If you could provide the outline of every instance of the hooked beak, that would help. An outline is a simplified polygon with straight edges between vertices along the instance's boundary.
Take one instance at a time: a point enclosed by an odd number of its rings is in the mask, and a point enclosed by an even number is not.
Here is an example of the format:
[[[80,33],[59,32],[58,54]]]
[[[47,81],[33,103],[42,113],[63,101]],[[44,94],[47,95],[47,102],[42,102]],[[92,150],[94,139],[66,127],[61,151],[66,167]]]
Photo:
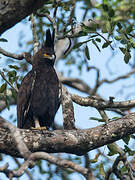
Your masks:
[[[48,59],[55,59],[55,55],[53,54],[51,55],[44,53],[44,57]]]

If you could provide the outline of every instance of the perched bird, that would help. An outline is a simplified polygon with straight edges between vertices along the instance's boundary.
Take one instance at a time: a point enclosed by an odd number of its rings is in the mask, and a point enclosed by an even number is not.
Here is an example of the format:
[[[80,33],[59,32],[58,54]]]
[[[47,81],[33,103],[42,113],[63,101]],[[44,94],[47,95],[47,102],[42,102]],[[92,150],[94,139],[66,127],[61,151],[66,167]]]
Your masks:
[[[29,128],[42,129],[42,127],[46,127],[48,130],[53,124],[55,115],[60,105],[59,88],[60,86],[59,81],[57,75],[53,66],[56,58],[54,50],[54,31],[51,35],[49,28],[46,32],[46,40],[41,49],[34,55],[32,69],[23,79],[20,86],[17,99],[17,124],[18,128],[29,129]]]

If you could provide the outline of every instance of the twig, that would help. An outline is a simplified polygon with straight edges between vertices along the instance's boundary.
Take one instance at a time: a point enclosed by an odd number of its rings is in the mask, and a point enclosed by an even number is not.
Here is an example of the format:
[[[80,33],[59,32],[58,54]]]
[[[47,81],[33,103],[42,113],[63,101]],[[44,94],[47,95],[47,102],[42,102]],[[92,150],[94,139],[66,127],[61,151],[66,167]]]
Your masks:
[[[130,180],[134,180],[133,171],[131,166],[126,157],[125,155],[123,158],[123,162],[128,171],[128,175],[130,178]]]
[[[121,156],[121,155],[117,157],[113,164],[112,168],[110,168],[106,174],[105,180],[109,180],[109,178],[111,174],[112,173],[113,173],[121,180],[125,179],[124,176],[125,178],[125,174],[123,177],[120,170],[117,169],[119,168],[117,168],[120,161],[122,161],[127,169],[128,170],[128,174],[126,176],[128,175],[128,178],[126,179],[134,180],[133,173],[130,165],[128,161],[127,160],[126,156],[125,155]]]
[[[8,168],[9,164],[7,162],[6,164],[0,167],[0,172],[1,172]]]
[[[104,119],[107,124],[109,121],[109,119],[107,115],[104,110],[102,110],[98,109],[99,112],[102,118],[103,119]]]
[[[98,32],[94,32],[101,37],[108,43],[110,42],[103,36],[99,33]],[[114,49],[110,43],[110,46],[113,51]]]
[[[56,17],[58,6],[58,1],[56,0],[54,1],[56,6],[54,10],[53,17],[55,20],[56,22]]]
[[[95,86],[92,90],[91,95],[97,94],[96,93],[99,86],[99,84],[100,72],[98,68],[95,68],[97,74],[96,78],[96,82]]]
[[[122,75],[112,80],[104,79],[99,82],[99,86],[100,86],[104,83],[110,83],[108,84],[113,83],[119,80],[128,78],[131,76],[129,75],[135,74],[135,69],[133,69],[133,70],[124,75]]]
[[[109,178],[112,172],[113,174],[113,171],[120,180],[123,180],[124,178],[121,173],[121,171],[117,169],[117,167],[119,163],[122,159],[121,155],[120,157],[119,155],[114,162],[112,168],[110,168],[106,174],[105,180],[109,180]]]
[[[57,30],[57,26],[55,17],[53,18],[47,13],[38,13],[37,11],[36,15],[37,13],[37,16],[41,17],[45,17],[50,21],[52,25],[55,30],[55,34],[56,34],[55,36],[57,36]]]
[[[70,15],[67,22],[69,22],[66,24],[70,24],[72,20],[74,14],[76,2],[76,0],[73,0],[72,4],[72,8],[70,12]]]
[[[13,84],[9,82],[6,78],[4,74],[4,72],[0,71],[0,74],[2,77],[7,83],[8,84],[10,85],[12,89],[16,91],[18,94],[18,90],[16,86],[16,88],[12,85]]]
[[[68,78],[64,77],[60,74],[59,73],[59,78],[62,83],[69,86],[74,88],[82,92],[84,92],[90,95],[91,95],[91,92],[92,90],[89,85],[82,80],[77,78]]]
[[[32,29],[33,39],[34,51],[34,55],[37,53],[39,44],[36,32],[36,26],[33,13],[30,15],[30,19],[32,24]]]

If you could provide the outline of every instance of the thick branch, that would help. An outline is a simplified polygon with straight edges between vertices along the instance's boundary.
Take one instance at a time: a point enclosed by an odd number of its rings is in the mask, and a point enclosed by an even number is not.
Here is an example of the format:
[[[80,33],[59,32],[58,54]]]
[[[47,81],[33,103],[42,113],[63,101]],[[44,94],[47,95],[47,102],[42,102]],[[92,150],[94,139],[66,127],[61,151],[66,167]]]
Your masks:
[[[73,102],[72,101],[71,96],[67,90],[66,87],[65,88],[62,84],[62,108],[63,116],[64,124],[63,122],[64,128],[65,129],[69,129],[67,130],[75,129],[75,125],[74,112]]]
[[[42,5],[48,0],[27,0],[23,1],[13,0],[3,0],[5,1],[0,1],[0,35],[8,29],[10,28],[23,19],[27,16],[31,14],[31,13],[36,11],[38,8],[42,7]]]
[[[0,118],[0,124],[2,124],[4,128],[9,130],[11,134],[13,139],[14,139],[15,145],[22,157],[23,156],[26,160],[28,157],[31,153],[28,149],[25,143],[24,143],[20,133],[19,129],[14,126],[10,123],[4,119],[2,118]]]
[[[128,135],[135,133],[135,113],[132,113],[120,119],[115,120],[103,125],[97,126],[97,127],[84,130],[61,130],[49,131],[43,130],[45,131],[35,130],[25,130],[21,129],[20,132],[22,138],[26,144],[29,150],[32,152],[42,151],[51,153],[60,152],[72,153],[73,154],[82,155],[89,151],[110,143],[114,142]],[[0,153],[3,153],[18,157],[22,157],[18,151],[13,138],[12,135],[8,129],[4,128],[1,119],[0,120]]]

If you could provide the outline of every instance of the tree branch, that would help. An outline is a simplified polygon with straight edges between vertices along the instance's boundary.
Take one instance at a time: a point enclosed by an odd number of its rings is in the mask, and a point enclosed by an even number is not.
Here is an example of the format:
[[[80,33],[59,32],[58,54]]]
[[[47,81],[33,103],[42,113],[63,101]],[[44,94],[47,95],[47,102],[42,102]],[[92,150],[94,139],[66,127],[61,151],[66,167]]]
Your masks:
[[[32,24],[32,28],[33,40],[33,44],[34,48],[33,51],[33,55],[35,55],[38,51],[39,44],[36,31],[36,24],[34,19],[34,15],[33,13],[30,15],[30,19]]]
[[[79,130],[62,130],[48,131],[32,130],[18,129],[22,138],[22,139],[30,151],[33,152],[42,151],[51,153],[62,152],[70,153],[80,155],[82,155],[91,150],[95,149],[104,145],[109,144],[127,136],[128,135],[135,133],[135,113],[130,113],[132,114],[127,115],[122,118],[116,120],[110,121],[106,124],[101,125],[94,128],[87,129],[83,130],[77,129]],[[9,129],[3,127],[2,118],[0,118],[0,143],[1,147],[0,149],[0,153],[3,153],[18,157],[22,157],[17,148],[13,137]]]
[[[82,80],[77,78],[67,78],[59,74],[59,78],[62,83],[76,89],[80,91],[88,94],[91,95],[92,90],[89,85]]]
[[[4,54],[2,55],[13,58],[19,60],[23,60],[25,58],[28,63],[32,64],[32,58],[33,58],[30,54],[30,53],[25,52],[21,54],[9,53],[11,52],[6,51],[0,47],[0,54]]]
[[[8,164],[6,164],[2,167],[0,168],[0,172],[6,173],[7,177],[11,178],[15,177],[19,177],[23,175],[27,169],[28,168],[31,166],[31,163],[32,161],[34,165],[37,160],[46,160],[51,163],[55,164],[63,168],[70,168],[80,173],[85,177],[87,178],[91,176],[91,171],[90,173],[89,169],[81,167],[81,166],[71,161],[56,157],[53,156],[48,154],[49,153],[43,152],[34,152],[36,153],[32,153],[26,161],[22,164],[18,170],[9,170],[8,168]]]
[[[68,91],[64,85],[62,85],[62,106],[63,116],[64,124],[63,122],[64,126],[64,129],[75,129],[75,125],[74,112],[73,102],[72,101],[71,96],[68,92]]]
[[[24,142],[21,136],[19,129],[14,126],[10,123],[4,119],[2,118],[0,118],[0,124],[2,124],[5,129],[8,129],[11,134],[12,138],[13,138],[14,142],[15,145],[22,157],[24,157],[24,159],[27,159],[31,153]]]
[[[135,100],[131,100],[118,102],[113,102],[112,100],[112,103],[109,99],[109,101],[105,101],[101,99],[97,99],[94,97],[89,97],[91,96],[85,97],[81,97],[77,95],[73,94],[71,96],[73,101],[78,104],[82,106],[89,106],[94,107],[98,109],[103,109],[118,108],[126,110],[130,108],[135,107]]]
[[[25,58],[25,54],[23,53],[18,55],[18,54],[7,52],[9,51],[6,51],[0,47],[0,54],[4,54],[2,55],[13,58],[19,60],[23,60]]]
[[[0,35],[8,29],[15,25],[15,24],[19,22],[23,19],[29,15],[33,12],[34,12],[39,8],[41,8],[44,3],[48,1],[46,0],[27,0],[23,1],[13,0],[5,0],[0,2]]]

